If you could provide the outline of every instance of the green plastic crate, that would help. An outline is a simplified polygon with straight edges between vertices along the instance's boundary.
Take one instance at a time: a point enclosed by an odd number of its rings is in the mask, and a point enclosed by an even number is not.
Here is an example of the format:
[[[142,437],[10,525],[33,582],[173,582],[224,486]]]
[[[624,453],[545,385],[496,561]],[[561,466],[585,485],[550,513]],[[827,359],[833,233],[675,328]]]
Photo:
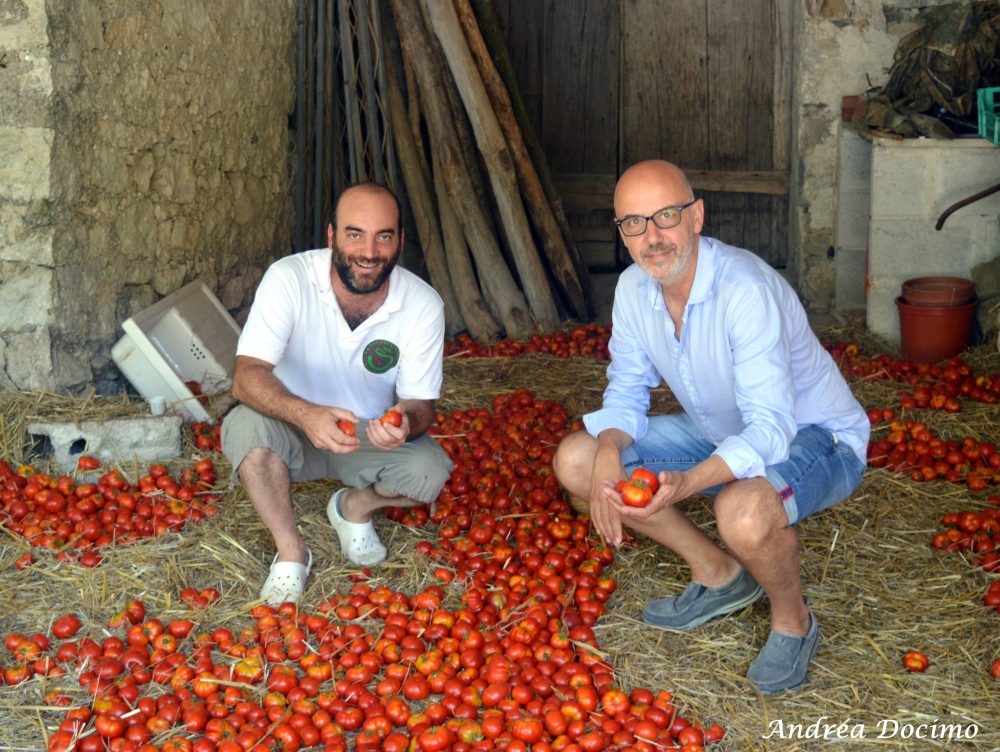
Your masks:
[[[978,111],[979,135],[983,138],[990,140],[994,145],[1000,146],[1000,115],[998,111],[1000,107],[1000,95],[1000,87],[978,89]]]

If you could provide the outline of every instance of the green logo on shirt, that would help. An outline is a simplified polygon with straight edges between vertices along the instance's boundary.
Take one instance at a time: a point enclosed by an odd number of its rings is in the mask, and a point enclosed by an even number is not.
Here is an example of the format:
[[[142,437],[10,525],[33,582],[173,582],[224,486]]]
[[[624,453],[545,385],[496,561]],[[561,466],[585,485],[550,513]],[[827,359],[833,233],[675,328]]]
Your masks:
[[[398,363],[400,351],[397,345],[386,340],[374,340],[366,345],[362,355],[364,367],[371,372],[377,374],[385,373]]]

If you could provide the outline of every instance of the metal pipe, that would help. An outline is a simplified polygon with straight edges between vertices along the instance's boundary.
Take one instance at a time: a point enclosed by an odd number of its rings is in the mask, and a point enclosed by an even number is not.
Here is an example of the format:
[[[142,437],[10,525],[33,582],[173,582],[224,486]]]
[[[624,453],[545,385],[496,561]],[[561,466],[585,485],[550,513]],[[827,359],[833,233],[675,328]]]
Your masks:
[[[951,214],[965,206],[969,205],[1000,191],[1000,182],[997,185],[979,192],[957,202],[946,209],[939,218],[935,226],[937,232],[941,230],[946,220]]]

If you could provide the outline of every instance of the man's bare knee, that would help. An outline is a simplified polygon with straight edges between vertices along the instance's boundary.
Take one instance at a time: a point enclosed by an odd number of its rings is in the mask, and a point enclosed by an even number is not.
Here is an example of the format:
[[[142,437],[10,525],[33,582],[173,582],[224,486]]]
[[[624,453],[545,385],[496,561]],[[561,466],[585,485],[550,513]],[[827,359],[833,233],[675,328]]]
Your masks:
[[[553,459],[553,468],[557,478],[563,486],[575,495],[583,495],[588,490],[598,441],[585,431],[577,431],[565,437],[559,446]]]
[[[284,461],[278,454],[268,447],[256,447],[249,450],[241,461],[236,472],[242,483],[246,476],[254,476],[262,473],[269,474],[275,472],[289,473]]]

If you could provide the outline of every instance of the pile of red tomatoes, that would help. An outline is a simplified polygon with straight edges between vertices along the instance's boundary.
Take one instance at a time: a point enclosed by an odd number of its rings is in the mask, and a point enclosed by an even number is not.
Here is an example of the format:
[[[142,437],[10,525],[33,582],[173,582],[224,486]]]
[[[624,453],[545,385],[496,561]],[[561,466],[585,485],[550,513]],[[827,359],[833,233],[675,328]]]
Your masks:
[[[84,566],[93,567],[101,563],[99,549],[113,543],[130,543],[169,531],[180,531],[186,523],[216,514],[218,496],[213,489],[216,479],[213,462],[205,458],[181,473],[179,480],[171,477],[164,466],[155,464],[134,485],[116,469],[107,471],[94,481],[76,479],[65,474],[55,477],[26,465],[15,470],[6,462],[0,459],[0,525],[27,540],[34,547],[52,550],[58,560],[76,560]],[[96,471],[101,464],[95,458],[81,457],[79,470],[83,472]],[[34,563],[34,554],[26,553],[15,564],[21,569]]]
[[[568,331],[545,334],[533,334],[528,340],[520,341],[506,339],[491,345],[485,346],[478,343],[467,334],[461,334],[454,338],[445,342],[445,357],[454,358],[497,357],[514,357],[524,353],[544,353],[563,358],[574,357],[591,357],[601,360],[609,360],[608,347],[612,326],[591,323],[577,325]]]
[[[693,723],[681,713],[670,692],[620,688],[592,629],[617,585],[607,571],[615,556],[570,508],[551,469],[555,447],[571,427],[565,407],[521,389],[497,397],[489,407],[438,415],[434,432],[456,466],[434,507],[399,510],[392,516],[409,525],[437,524],[437,536],[416,545],[430,560],[428,583],[416,594],[401,593],[359,571],[351,587],[309,610],[286,604],[279,608],[256,606],[246,627],[204,626],[195,619],[150,617],[136,600],[107,625],[89,625],[72,613],[55,620],[50,635],[11,635],[12,663],[4,672],[10,684],[43,674],[49,683],[48,704],[72,706],[48,741],[51,752],[243,752],[250,749],[292,751],[309,747],[396,752],[490,752],[594,752],[605,749],[653,751],[665,748],[696,752],[725,735],[720,725]],[[193,606],[201,595],[188,587],[180,598]]]

